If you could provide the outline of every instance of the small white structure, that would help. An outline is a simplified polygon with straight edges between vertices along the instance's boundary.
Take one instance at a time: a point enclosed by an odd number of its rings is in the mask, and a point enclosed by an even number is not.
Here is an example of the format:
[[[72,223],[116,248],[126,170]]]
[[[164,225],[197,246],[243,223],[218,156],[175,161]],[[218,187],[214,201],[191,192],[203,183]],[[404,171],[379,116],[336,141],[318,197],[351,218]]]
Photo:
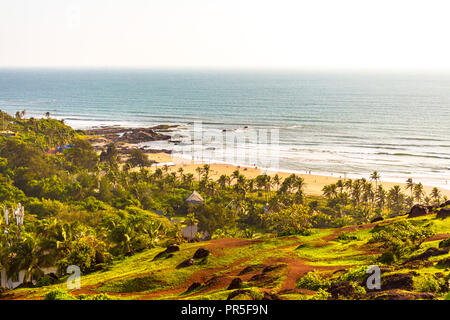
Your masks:
[[[5,269],[1,269],[3,270],[0,270],[0,286],[3,287],[10,289],[13,289],[17,287],[23,283],[26,272],[25,270],[20,271],[16,278],[9,278],[8,279],[7,274]],[[41,268],[41,269],[44,273],[45,274],[55,273],[56,275],[57,269],[56,267],[49,267],[47,268]],[[34,285],[37,281],[33,279],[31,281]]]
[[[195,225],[184,227],[182,229],[182,236],[189,241],[193,240],[196,236],[197,236],[199,240],[203,240],[209,236],[209,234],[207,231],[203,232],[200,232],[196,223]]]

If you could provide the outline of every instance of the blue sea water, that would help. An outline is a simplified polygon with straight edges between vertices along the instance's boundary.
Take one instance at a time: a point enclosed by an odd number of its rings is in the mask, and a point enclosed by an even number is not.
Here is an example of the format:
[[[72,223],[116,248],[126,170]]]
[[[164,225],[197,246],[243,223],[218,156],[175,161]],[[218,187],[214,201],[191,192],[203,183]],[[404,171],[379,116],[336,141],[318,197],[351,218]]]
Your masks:
[[[181,124],[178,134],[189,136],[193,122],[201,121],[205,131],[220,133],[225,129],[244,134],[245,130],[262,129],[275,129],[279,131],[278,169],[299,172],[310,171],[317,174],[332,174],[336,176],[367,176],[376,169],[385,180],[402,181],[410,176],[423,183],[446,187],[450,176],[450,75],[413,74],[325,73],[302,72],[210,71],[114,70],[0,70],[0,109],[12,113],[26,108],[28,116],[43,117],[46,112],[76,128],[84,128],[112,125],[140,127],[158,124]],[[249,149],[260,148],[263,141],[243,147]],[[245,158],[233,162],[252,165]]]

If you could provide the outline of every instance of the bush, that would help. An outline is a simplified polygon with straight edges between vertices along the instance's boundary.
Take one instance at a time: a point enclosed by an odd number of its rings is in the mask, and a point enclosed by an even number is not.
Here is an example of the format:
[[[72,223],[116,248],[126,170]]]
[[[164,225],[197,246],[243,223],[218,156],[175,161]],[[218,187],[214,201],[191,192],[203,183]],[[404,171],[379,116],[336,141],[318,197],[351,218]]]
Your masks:
[[[35,286],[37,287],[41,287],[51,285],[53,281],[52,282],[52,278],[48,275],[45,275],[39,279],[36,283]]]
[[[44,300],[75,300],[75,299],[72,295],[68,294],[65,290],[61,289],[57,288],[59,289],[54,289],[47,293],[45,296]]]
[[[311,216],[309,211],[309,207],[302,205],[293,205],[293,206],[281,211],[276,213],[272,213],[267,219],[267,223],[269,227],[269,230],[275,233],[280,236],[293,235],[302,235],[306,236],[311,234],[310,227],[311,229]]]
[[[317,290],[317,292],[312,298],[311,296],[311,300],[329,300],[327,299],[331,298],[331,294],[325,290],[321,288]]]
[[[349,233],[343,232],[345,233],[340,233],[337,237],[338,240],[345,241],[359,240],[358,237]]]
[[[297,281],[297,287],[299,288],[311,290],[316,291],[320,289],[330,288],[331,283],[330,281],[324,278],[316,271],[311,271],[313,272],[309,272],[304,276]]]
[[[445,284],[444,280],[436,278],[436,277],[431,274],[427,274],[414,278],[414,286],[417,291],[422,292],[430,292],[434,293],[442,291],[441,290],[442,286],[446,285]]]
[[[415,225],[408,221],[400,221],[402,222],[397,222],[384,226],[377,226],[372,229],[372,237],[370,242],[375,243],[381,243],[381,248],[386,249],[380,259],[386,263],[392,263],[411,253],[420,248],[421,244],[435,233],[432,230],[432,224],[428,224],[424,226]]]
[[[106,294],[102,293],[102,294],[93,295],[89,295],[83,294],[77,296],[77,299],[80,300],[112,300],[114,299],[110,296]]]
[[[445,248],[450,247],[450,238],[446,238],[448,239],[442,240],[439,244],[439,248]]]
[[[356,267],[351,268],[339,279],[342,281],[347,281],[360,280],[364,279],[367,275],[367,266],[358,266]]]

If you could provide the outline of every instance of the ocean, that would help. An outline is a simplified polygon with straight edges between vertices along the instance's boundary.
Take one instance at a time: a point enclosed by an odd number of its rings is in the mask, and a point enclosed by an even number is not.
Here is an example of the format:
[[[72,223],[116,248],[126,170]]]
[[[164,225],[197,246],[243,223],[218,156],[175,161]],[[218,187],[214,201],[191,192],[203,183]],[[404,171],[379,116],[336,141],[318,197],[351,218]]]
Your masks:
[[[276,166],[266,166],[285,171],[351,177],[367,177],[375,170],[381,174],[382,180],[403,182],[410,177],[425,184],[449,188],[450,172],[450,75],[415,74],[331,73],[320,72],[254,71],[78,70],[5,69],[0,71],[0,109],[12,113],[25,109],[27,117],[43,117],[46,112],[74,127],[83,129],[102,126],[115,125],[130,127],[146,127],[161,124],[180,124],[173,134],[181,139],[181,145],[189,144],[194,134],[194,126],[200,124],[207,137],[202,148],[209,151],[207,160],[265,167],[260,160],[270,154],[277,157]],[[237,140],[251,132],[264,132],[276,132],[277,142],[276,149],[272,148],[273,143],[260,139],[244,143],[237,142],[232,157],[223,158],[221,143],[213,143],[210,138],[232,133]],[[146,148],[171,148],[167,143],[147,143]],[[259,158],[239,157],[241,153],[251,154],[259,151]]]

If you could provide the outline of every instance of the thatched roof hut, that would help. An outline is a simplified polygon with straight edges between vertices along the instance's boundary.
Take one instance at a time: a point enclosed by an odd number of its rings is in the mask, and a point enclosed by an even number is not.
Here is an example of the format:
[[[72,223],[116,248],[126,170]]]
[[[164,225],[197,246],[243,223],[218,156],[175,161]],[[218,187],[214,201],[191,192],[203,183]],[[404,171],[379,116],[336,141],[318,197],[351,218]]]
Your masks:
[[[195,190],[186,198],[185,202],[189,205],[196,205],[200,204],[204,202],[204,200],[200,194],[196,191]]]

